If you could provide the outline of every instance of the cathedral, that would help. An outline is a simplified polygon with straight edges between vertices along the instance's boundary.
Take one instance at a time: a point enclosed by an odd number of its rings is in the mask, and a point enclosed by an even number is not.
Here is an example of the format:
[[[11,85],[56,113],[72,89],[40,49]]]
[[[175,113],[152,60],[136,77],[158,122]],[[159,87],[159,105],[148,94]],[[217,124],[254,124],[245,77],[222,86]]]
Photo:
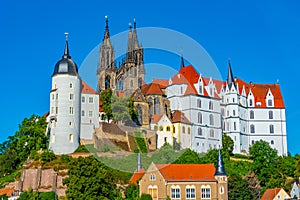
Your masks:
[[[131,24],[129,27],[128,38],[128,42],[127,47],[126,56],[118,66],[115,60],[114,55],[114,49],[111,40],[109,30],[108,19],[106,16],[106,23],[104,37],[101,45],[100,50],[99,62],[97,71],[98,83],[98,91],[100,92],[106,89],[110,88],[114,91],[122,91],[125,96],[130,96],[137,88],[141,87],[144,82],[145,71],[144,66],[144,53],[141,44],[139,44],[136,27],[136,21],[134,20],[133,31]]]

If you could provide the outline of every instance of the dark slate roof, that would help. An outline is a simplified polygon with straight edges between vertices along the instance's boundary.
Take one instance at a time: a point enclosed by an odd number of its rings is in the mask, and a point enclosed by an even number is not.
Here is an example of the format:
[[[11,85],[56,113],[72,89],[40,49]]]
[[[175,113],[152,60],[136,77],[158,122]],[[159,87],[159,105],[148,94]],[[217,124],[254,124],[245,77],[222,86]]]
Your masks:
[[[70,55],[69,54],[68,41],[66,41],[64,52],[64,55],[63,55],[61,60],[56,63],[54,71],[52,76],[59,74],[66,74],[76,76],[78,76],[78,68],[75,62],[72,60]]]
[[[224,164],[220,150],[218,152],[218,159],[216,167],[215,176],[226,176],[226,172],[225,169]]]

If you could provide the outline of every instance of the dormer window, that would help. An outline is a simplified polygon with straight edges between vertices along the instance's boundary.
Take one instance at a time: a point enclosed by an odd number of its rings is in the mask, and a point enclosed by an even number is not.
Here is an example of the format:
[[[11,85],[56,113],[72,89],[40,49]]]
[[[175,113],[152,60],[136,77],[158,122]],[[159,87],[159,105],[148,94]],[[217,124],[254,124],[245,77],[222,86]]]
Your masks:
[[[249,101],[249,106],[251,106],[252,108],[253,104],[253,100],[251,98]]]
[[[199,87],[199,94],[202,94],[203,92],[203,88],[201,84]]]
[[[273,106],[273,102],[270,98],[268,101],[268,107],[272,107]]]

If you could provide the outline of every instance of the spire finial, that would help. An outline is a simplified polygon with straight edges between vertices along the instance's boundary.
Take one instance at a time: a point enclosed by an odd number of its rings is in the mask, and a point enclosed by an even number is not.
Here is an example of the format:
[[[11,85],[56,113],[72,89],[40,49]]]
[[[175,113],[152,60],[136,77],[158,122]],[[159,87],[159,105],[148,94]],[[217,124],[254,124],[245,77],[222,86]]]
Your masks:
[[[69,34],[68,32],[63,33],[65,34],[65,38],[66,40],[64,52],[63,58],[71,58],[69,54],[68,42]]]
[[[136,29],[136,19],[134,17],[134,29]]]
[[[108,16],[107,15],[105,16],[106,22],[106,27],[108,30]]]
[[[222,157],[222,155],[220,149],[218,151],[218,158],[216,167],[215,176],[226,176],[226,173],[223,160]]]
[[[132,29],[132,25],[130,22],[128,24],[129,26],[130,31]]]
[[[104,35],[104,39],[106,39],[110,37],[109,34],[109,29],[108,20],[108,16],[107,15],[105,16],[106,22],[105,31]]]
[[[181,64],[180,68],[184,68],[185,66],[184,61],[183,54],[181,54]]]

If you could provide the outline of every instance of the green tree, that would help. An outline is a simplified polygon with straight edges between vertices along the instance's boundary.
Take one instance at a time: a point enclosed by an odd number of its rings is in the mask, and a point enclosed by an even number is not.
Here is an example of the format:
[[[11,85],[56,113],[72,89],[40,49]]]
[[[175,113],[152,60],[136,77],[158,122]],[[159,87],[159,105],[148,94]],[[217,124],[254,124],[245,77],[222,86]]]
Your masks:
[[[174,163],[175,164],[194,164],[201,163],[200,159],[198,154],[190,149],[186,149],[181,155]]]
[[[152,200],[152,199],[151,195],[147,194],[142,194],[140,200]]]
[[[136,184],[132,184],[130,185],[126,188],[125,193],[126,200],[138,200],[140,199],[139,194],[139,189],[137,185]]]
[[[99,199],[121,199],[121,194],[117,188],[116,190],[116,181],[110,170],[106,169],[108,168],[92,156],[89,157],[85,158],[80,157],[71,161],[69,165],[68,176],[67,178],[63,180],[63,184],[67,184],[67,189],[66,194],[69,199],[84,199],[88,200]]]
[[[19,126],[19,130],[15,134],[14,136],[9,136],[7,141],[6,141],[0,145],[0,177],[5,176],[12,173],[12,172],[20,167],[24,161],[26,161],[29,156],[36,153],[39,149],[47,149],[48,145],[48,138],[45,134],[47,125],[45,118],[33,115],[29,118],[25,118]]]
[[[129,98],[124,98],[118,97],[114,95],[112,97],[112,102],[111,107],[112,109],[113,119],[118,122],[129,123],[127,122],[131,121],[131,117],[129,111]]]
[[[113,115],[111,106],[112,100],[112,91],[110,88],[106,90],[103,90],[100,94],[100,100],[102,103],[102,107],[105,113],[104,118],[105,119],[109,122],[112,119]]]
[[[234,142],[230,136],[228,136],[225,132],[222,137],[222,149],[226,151],[231,155],[233,151],[234,146]]]
[[[237,175],[233,174],[234,175],[229,176],[228,181],[228,199],[241,200],[253,200],[254,198],[252,191],[249,188],[248,182],[241,177]]]

